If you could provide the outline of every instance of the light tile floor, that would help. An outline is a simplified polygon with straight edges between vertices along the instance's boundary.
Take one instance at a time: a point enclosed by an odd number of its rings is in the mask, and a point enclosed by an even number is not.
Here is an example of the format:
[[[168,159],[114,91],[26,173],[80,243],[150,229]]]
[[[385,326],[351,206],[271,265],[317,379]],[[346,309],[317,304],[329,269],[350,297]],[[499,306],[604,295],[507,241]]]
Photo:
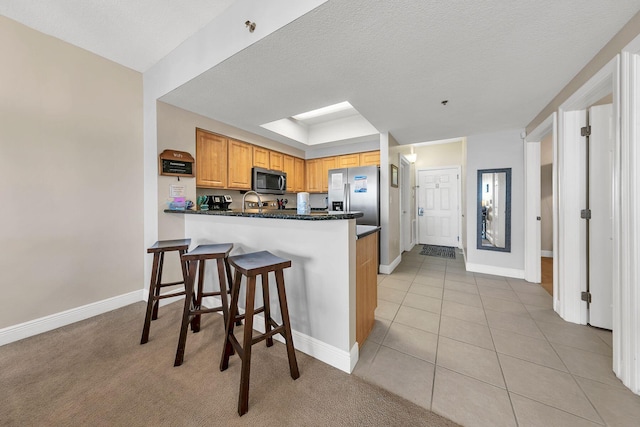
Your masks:
[[[392,274],[378,276],[378,304],[375,327],[362,349],[354,374],[465,426],[640,426],[640,397],[627,390],[612,372],[612,338],[610,332],[565,322],[552,309],[552,298],[541,286],[520,280],[466,272],[461,254],[454,260],[419,255],[422,246],[417,246],[410,252],[403,254],[403,261]]]

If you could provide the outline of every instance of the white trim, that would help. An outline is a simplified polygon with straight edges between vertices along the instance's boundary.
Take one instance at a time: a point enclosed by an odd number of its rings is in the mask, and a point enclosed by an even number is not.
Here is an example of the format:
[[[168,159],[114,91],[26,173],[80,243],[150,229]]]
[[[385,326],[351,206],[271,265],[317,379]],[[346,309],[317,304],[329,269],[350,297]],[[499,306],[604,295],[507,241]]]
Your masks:
[[[394,270],[400,263],[402,259],[402,255],[401,254],[395,259],[394,259],[392,263],[388,265],[380,264],[379,268],[379,272],[382,274],[391,274]]]
[[[339,349],[324,342],[292,329],[292,336],[295,349],[338,369],[350,374],[357,363],[359,354],[357,342],[349,352]],[[260,314],[254,316],[253,329],[261,333],[265,333],[264,324],[264,316]],[[279,334],[275,334],[272,338],[284,344],[284,338]]]
[[[480,273],[513,278],[524,279],[525,273],[523,269],[516,269],[500,267],[482,264],[472,264],[466,263],[466,270],[470,272]]]
[[[1,329],[0,330],[0,346],[49,331],[117,309],[140,301],[140,291],[138,290],[114,297],[43,317]]]
[[[359,355],[358,344],[356,343],[349,352],[339,349],[324,342],[292,329],[292,335],[295,349],[315,358],[347,373],[351,373],[358,361]],[[254,316],[253,329],[261,333],[265,333],[264,322],[264,315],[258,314]],[[203,306],[208,307],[219,307],[221,303],[220,297],[205,297],[202,302]],[[278,341],[284,343],[284,339],[279,333],[272,337]],[[239,306],[239,313],[244,315],[244,309]],[[222,311],[217,313],[222,316]]]
[[[540,256],[543,257],[553,258],[554,256],[554,255],[553,251],[541,250],[540,252]]]
[[[616,177],[620,184],[616,192],[616,206],[620,208],[614,230],[614,238],[619,237],[618,243],[614,242],[614,251],[618,250],[617,262],[613,265],[618,271],[618,285],[614,286],[613,301],[613,369],[617,376],[633,393],[640,394],[640,314],[638,309],[640,305],[640,269],[638,261],[640,254],[640,221],[637,217],[640,213],[640,198],[638,194],[640,187],[640,174],[637,169],[640,165],[640,151],[637,146],[640,129],[640,35],[622,50],[619,86],[620,90],[619,107],[620,114],[619,147],[616,160],[620,162],[619,173]]]

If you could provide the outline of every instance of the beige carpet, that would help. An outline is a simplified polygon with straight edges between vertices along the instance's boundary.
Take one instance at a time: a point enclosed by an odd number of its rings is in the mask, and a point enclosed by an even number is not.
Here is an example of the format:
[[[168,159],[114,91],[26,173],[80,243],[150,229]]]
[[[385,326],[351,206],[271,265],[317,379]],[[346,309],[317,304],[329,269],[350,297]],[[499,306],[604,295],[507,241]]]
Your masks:
[[[212,315],[203,317],[202,331],[196,334],[189,332],[184,365],[173,368],[178,333],[181,302],[161,308],[159,320],[152,322],[150,341],[144,345],[139,345],[145,307],[142,302],[43,334],[0,347],[0,426],[239,426],[244,425],[295,426],[452,426],[456,424],[388,392],[329,366],[297,351],[301,377],[295,381],[289,376],[285,345],[277,342],[268,350],[262,342],[253,348],[249,412],[241,418],[236,412],[239,381],[239,357],[233,356],[228,371],[222,372],[218,369],[223,331],[222,316]]]

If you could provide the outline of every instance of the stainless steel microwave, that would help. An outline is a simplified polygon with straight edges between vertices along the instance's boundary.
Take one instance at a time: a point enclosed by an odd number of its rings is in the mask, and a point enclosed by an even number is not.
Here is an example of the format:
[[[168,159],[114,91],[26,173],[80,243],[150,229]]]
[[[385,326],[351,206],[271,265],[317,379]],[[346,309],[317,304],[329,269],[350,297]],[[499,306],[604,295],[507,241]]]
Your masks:
[[[285,194],[286,189],[286,173],[284,172],[256,167],[252,167],[252,190],[253,190],[259,193],[272,194]]]

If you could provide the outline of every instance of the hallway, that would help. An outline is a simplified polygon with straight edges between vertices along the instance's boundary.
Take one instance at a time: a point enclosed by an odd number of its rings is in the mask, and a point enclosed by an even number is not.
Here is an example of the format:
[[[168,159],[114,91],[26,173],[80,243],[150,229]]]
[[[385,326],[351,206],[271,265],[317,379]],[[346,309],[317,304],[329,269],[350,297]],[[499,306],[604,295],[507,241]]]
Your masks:
[[[542,287],[521,280],[466,272],[461,254],[454,260],[419,255],[422,246],[416,246],[411,252],[403,254],[403,260],[392,275],[378,275],[378,304],[375,327],[362,349],[354,374],[465,426],[632,426],[640,419],[640,397],[627,390],[612,372],[611,332],[565,322],[552,309],[552,298]]]

